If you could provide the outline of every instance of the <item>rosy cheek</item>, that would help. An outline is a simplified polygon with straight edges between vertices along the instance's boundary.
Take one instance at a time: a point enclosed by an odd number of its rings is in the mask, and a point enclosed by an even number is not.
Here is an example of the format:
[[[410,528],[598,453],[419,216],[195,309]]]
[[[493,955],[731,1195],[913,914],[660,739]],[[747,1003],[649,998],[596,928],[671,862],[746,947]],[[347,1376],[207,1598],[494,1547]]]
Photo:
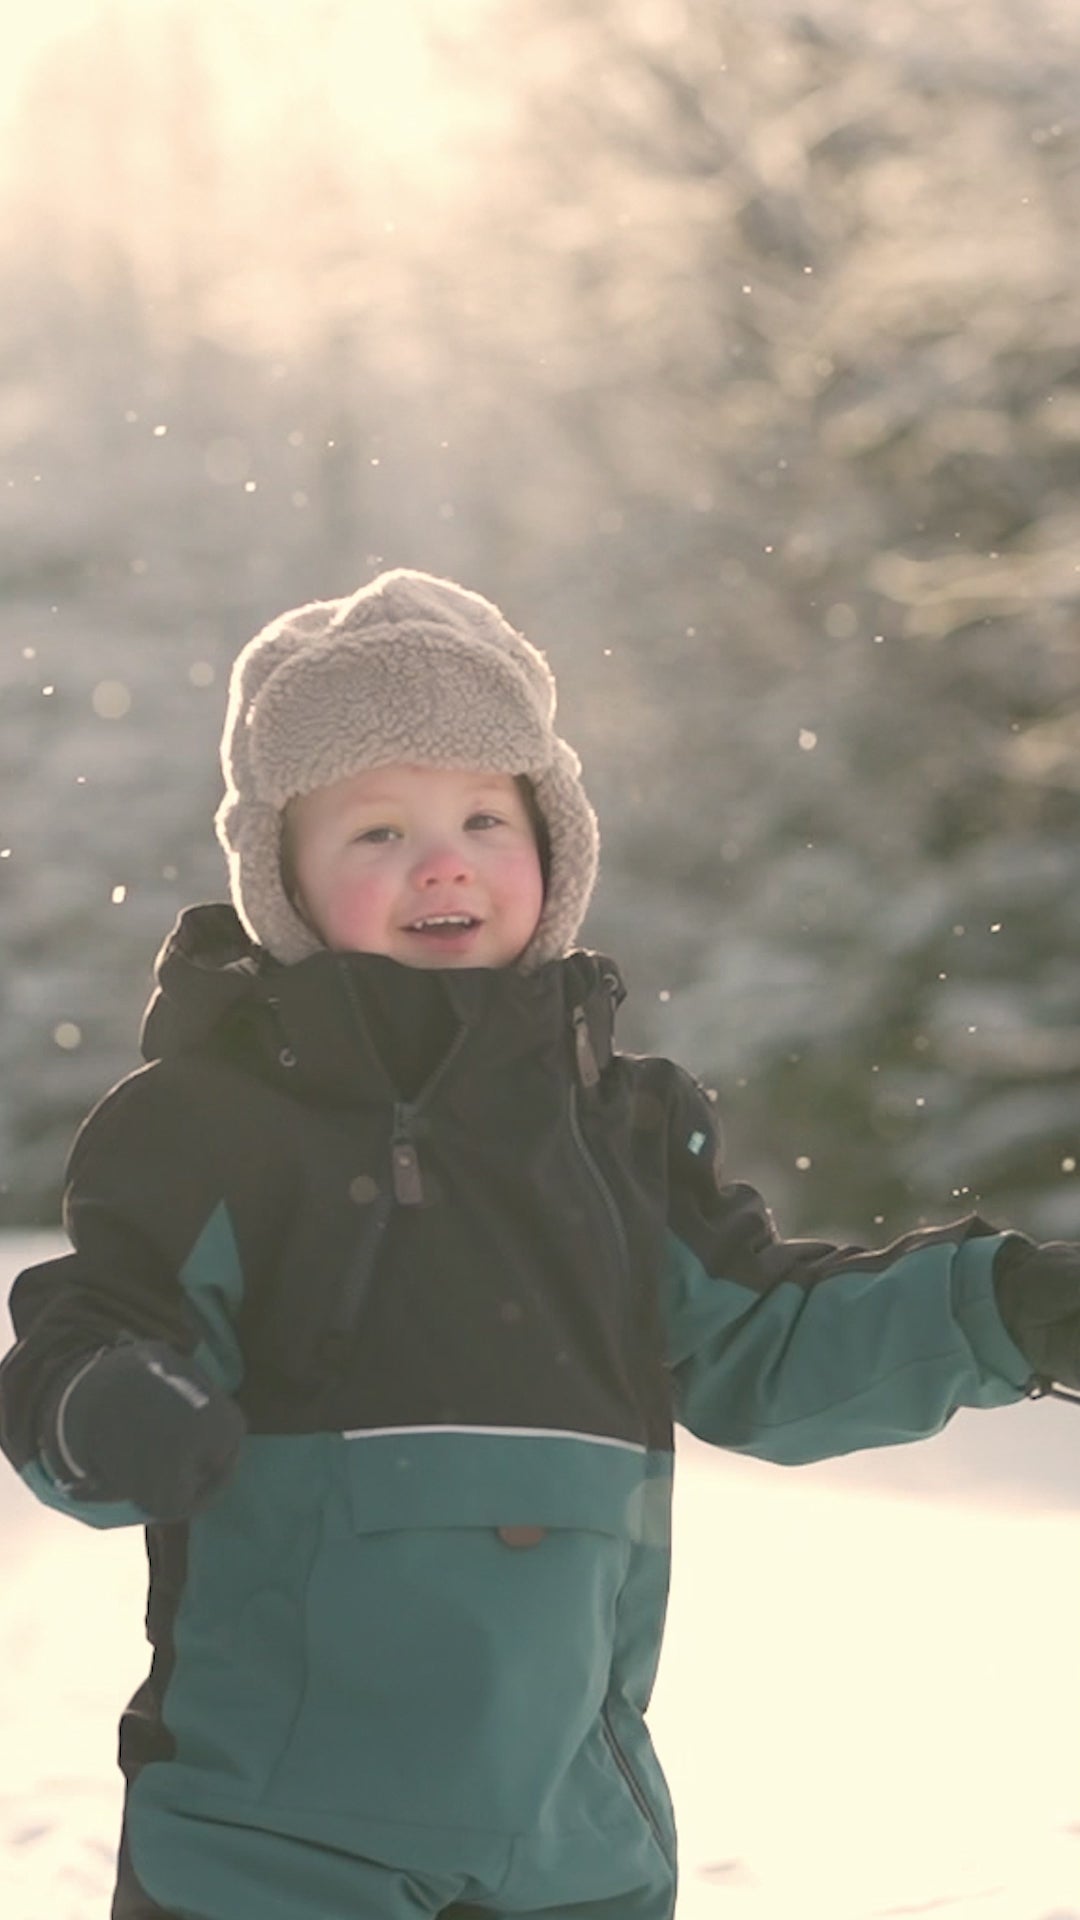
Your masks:
[[[338,889],[335,902],[340,918],[347,921],[364,923],[375,920],[384,915],[387,908],[387,890],[376,881],[366,877],[359,879],[353,876]]]

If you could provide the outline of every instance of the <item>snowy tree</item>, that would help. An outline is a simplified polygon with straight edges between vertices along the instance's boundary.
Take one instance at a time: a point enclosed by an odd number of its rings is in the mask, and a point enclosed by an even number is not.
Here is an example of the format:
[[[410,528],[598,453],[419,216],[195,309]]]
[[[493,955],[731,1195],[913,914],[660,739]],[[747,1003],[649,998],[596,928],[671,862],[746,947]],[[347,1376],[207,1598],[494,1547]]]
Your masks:
[[[630,11],[609,0],[486,0],[436,15],[416,97],[382,84],[348,7],[311,6],[299,37],[286,9],[180,0],[152,9],[104,0],[96,19],[43,64],[13,134],[0,265],[0,426],[8,510],[0,537],[0,727],[5,747],[3,1205],[11,1221],[52,1218],[64,1144],[87,1103],[129,1064],[151,956],[180,904],[223,887],[210,829],[225,675],[236,647],[270,614],[402,562],[451,573],[490,593],[550,654],[605,828],[604,875],[587,934],[620,956],[633,988],[624,1038],[671,1049],[719,1087],[734,1162],[777,1196],[785,1222],[863,1233],[981,1202],[1038,1231],[1077,1232],[1069,1164],[1080,1159],[1070,1093],[1079,1000],[1071,960],[1078,873],[1077,470],[1080,386],[1075,85],[1080,29],[1073,7],[903,1],[883,13],[840,1],[653,0]]]

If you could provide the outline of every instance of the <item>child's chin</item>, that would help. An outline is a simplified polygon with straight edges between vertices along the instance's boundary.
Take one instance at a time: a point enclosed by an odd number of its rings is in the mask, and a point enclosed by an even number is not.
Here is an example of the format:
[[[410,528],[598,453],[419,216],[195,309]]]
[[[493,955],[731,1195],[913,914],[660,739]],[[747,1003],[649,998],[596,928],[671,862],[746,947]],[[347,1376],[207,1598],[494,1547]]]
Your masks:
[[[404,964],[420,969],[443,970],[458,968],[481,968],[502,964],[499,960],[491,958],[489,941],[472,939],[461,941],[435,939],[429,936],[418,936],[403,943],[395,952],[395,957]]]

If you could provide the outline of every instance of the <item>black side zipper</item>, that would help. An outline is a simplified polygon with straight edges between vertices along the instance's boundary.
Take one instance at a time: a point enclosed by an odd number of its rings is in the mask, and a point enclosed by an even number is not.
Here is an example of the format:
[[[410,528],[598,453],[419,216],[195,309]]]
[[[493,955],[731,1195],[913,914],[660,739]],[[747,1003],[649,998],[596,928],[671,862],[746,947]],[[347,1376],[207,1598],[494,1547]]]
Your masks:
[[[577,1082],[571,1082],[569,1102],[569,1120],[571,1135],[578,1153],[604,1205],[613,1229],[624,1279],[628,1286],[630,1278],[630,1256],[625,1226],[615,1198],[585,1139],[581,1124]],[[571,1020],[576,1065],[580,1084],[589,1090],[598,1085],[601,1076],[584,1006],[579,1004],[572,1009]]]
[[[582,1084],[588,1088],[596,1087],[600,1078],[600,1072],[588,1025],[584,1006],[578,1005],[573,1010],[571,1017],[578,1071]]]
[[[654,1810],[630,1763],[610,1721],[608,1710],[606,1706],[601,1711],[601,1727],[610,1751],[635,1803],[645,1819],[664,1857],[670,1862],[671,1858],[670,1849]]]
[[[579,1156],[587,1170],[608,1214],[614,1233],[624,1277],[629,1284],[630,1274],[630,1254],[625,1225],[614,1196],[586,1141],[581,1127],[576,1086],[571,1085],[568,1114],[571,1135]]]

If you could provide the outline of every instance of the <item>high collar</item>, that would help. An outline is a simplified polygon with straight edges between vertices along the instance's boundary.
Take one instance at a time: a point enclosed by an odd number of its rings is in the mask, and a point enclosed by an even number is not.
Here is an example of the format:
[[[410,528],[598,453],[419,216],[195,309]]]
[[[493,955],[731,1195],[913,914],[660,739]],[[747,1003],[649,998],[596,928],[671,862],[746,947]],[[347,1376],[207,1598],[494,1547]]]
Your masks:
[[[227,1053],[303,1096],[347,1104],[362,1098],[411,1099],[462,1036],[470,1043],[460,1050],[470,1072],[481,1062],[506,1068],[534,1053],[566,1049],[568,1032],[584,1020],[587,1048],[602,1067],[613,1049],[613,1013],[624,992],[615,963],[581,949],[526,974],[513,969],[414,969],[381,955],[321,951],[287,967],[251,943],[230,906],[213,905],[186,910],[162,950],[156,968],[157,987],[143,1023],[142,1048],[147,1059],[168,1058],[197,1048]]]

